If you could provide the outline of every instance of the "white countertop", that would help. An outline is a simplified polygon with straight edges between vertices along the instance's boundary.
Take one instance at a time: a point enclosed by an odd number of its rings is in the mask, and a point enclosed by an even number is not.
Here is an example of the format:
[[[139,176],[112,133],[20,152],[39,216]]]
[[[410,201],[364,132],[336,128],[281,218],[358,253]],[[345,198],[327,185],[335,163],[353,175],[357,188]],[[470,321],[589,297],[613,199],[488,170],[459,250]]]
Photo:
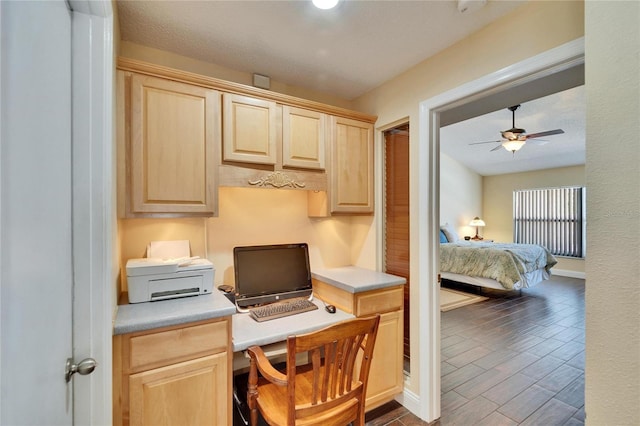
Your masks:
[[[338,309],[334,315],[327,312],[322,301],[315,299],[313,301],[319,309],[289,316],[261,322],[257,322],[247,313],[237,313],[232,318],[233,352],[243,351],[254,344],[260,346],[283,341],[290,335],[308,333],[328,326],[337,322],[353,318],[354,316]]]
[[[350,293],[358,293],[406,284],[406,279],[402,277],[354,266],[346,266],[337,268],[319,269],[312,271],[312,277],[321,281],[325,282]]]
[[[232,316],[233,351],[241,351],[254,344],[263,345],[284,340],[288,335],[305,333],[325,327],[336,322],[352,318],[354,316],[339,310],[334,314],[327,313],[321,300],[313,300],[320,309],[312,311],[258,323],[246,314],[236,313],[236,307],[219,291],[214,291],[212,294],[150,302],[119,305],[114,325],[113,335],[117,335],[226,316]],[[385,273],[352,266],[314,270],[312,277],[351,293],[357,293],[405,284],[405,278]]]
[[[211,294],[149,302],[119,305],[114,325],[113,335],[116,335],[203,320],[233,315],[236,311],[235,306],[220,292],[216,290]]]

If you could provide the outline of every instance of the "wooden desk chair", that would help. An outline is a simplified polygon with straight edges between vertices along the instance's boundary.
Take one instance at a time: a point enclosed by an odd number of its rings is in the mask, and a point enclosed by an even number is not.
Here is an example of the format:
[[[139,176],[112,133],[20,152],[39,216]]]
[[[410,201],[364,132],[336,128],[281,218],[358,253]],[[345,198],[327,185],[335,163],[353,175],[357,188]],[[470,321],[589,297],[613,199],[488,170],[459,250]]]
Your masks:
[[[364,410],[367,380],[380,317],[378,315],[368,318],[361,318],[344,321],[315,332],[287,338],[286,374],[275,369],[258,346],[253,346],[248,349],[250,357],[250,369],[248,383],[248,403],[250,410],[250,425],[256,426],[258,421],[258,408],[269,425],[345,425],[351,422],[355,425],[364,425]],[[296,367],[296,354],[307,352],[309,363],[305,365]],[[263,377],[258,378],[258,369]]]

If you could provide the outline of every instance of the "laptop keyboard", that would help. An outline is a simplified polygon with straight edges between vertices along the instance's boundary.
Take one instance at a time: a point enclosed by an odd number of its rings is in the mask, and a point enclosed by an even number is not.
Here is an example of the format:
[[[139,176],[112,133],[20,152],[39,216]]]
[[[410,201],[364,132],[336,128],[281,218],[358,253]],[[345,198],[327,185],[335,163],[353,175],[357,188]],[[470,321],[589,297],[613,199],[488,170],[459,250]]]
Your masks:
[[[253,319],[259,322],[270,320],[291,315],[318,309],[317,306],[306,298],[296,298],[276,302],[266,305],[253,308],[250,309],[250,314]]]

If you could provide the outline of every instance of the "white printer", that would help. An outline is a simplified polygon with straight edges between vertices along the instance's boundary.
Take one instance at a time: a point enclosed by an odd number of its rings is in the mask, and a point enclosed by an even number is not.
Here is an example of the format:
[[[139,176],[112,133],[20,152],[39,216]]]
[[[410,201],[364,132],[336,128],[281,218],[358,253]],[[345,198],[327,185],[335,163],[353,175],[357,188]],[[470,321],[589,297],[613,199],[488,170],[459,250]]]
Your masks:
[[[215,270],[212,263],[206,259],[192,258],[166,259],[154,258],[128,259],[126,266],[129,303],[145,302],[212,293],[213,287]]]

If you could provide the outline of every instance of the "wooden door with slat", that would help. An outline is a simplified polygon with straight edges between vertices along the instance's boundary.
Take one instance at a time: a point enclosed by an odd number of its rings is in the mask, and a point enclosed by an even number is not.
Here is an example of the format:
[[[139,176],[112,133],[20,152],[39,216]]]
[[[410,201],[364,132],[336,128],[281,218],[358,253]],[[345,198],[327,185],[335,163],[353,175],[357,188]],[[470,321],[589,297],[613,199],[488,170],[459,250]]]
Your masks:
[[[410,324],[409,293],[410,286],[409,273],[409,141],[409,125],[405,124],[385,132],[385,248],[385,272],[403,277],[407,280],[404,290],[404,338],[403,342],[405,359],[409,359],[410,354],[409,341]]]

